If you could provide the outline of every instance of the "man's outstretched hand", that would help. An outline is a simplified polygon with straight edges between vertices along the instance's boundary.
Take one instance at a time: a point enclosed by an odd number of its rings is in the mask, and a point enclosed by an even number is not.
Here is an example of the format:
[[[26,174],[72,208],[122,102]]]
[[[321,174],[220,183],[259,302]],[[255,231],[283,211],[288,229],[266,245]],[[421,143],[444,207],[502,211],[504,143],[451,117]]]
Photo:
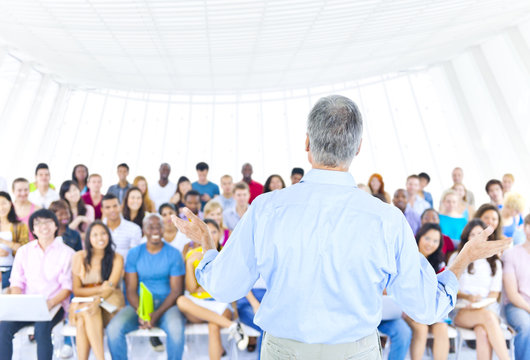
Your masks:
[[[464,246],[462,250],[458,255],[453,263],[449,268],[455,275],[459,278],[464,269],[472,262],[484,258],[488,258],[505,250],[509,247],[512,242],[512,238],[502,239],[503,240],[488,241],[488,238],[494,231],[493,227],[489,226],[472,239],[469,240]]]
[[[173,214],[171,217],[173,223],[177,228],[180,231],[185,235],[191,240],[201,245],[204,252],[211,249],[215,249],[215,245],[210,235],[207,225],[197,216],[193,212],[187,208],[183,208],[183,214],[189,219],[187,220],[182,219]]]

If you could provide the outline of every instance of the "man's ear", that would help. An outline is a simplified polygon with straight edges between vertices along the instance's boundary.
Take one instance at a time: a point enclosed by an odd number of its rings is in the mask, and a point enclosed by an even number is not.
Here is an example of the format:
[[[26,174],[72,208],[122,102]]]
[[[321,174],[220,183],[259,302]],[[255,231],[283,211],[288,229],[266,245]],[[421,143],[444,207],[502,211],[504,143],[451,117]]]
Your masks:
[[[310,148],[310,145],[309,138],[308,134],[306,134],[305,149],[306,152],[309,152]]]

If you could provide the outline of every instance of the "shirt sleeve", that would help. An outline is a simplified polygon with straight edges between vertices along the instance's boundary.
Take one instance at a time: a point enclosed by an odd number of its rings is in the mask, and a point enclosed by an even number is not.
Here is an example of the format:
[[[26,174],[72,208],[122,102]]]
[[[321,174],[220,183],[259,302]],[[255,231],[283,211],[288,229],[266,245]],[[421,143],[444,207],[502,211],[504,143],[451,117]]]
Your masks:
[[[395,256],[395,263],[396,273],[389,276],[387,291],[396,301],[400,305],[404,312],[417,322],[428,324],[438,322],[445,317],[453,308],[456,303],[458,287],[457,277],[451,271],[446,270],[437,275],[425,257],[419,253],[415,239],[410,228],[406,222],[406,219],[402,216],[400,227],[394,236]]]
[[[125,265],[125,272],[130,273],[137,273],[137,264],[138,256],[140,248],[138,247],[134,247],[136,248],[132,248],[127,254],[127,257]]]
[[[72,249],[68,248],[67,254],[66,259],[67,257],[67,260],[61,270],[58,277],[58,281],[62,290],[67,290],[71,291],[72,289],[72,258],[74,253]]]
[[[202,260],[196,269],[195,273],[198,283],[214,298],[219,301],[226,302],[231,302],[246,296],[258,278],[258,274],[255,254],[254,237],[254,231],[257,219],[255,214],[260,212],[256,210],[256,206],[252,204],[235,228],[226,246],[219,253],[215,250],[208,250],[204,255]]]
[[[17,252],[12,267],[10,279],[10,287],[17,287],[22,289],[22,293],[25,293],[26,283],[26,278],[24,268],[24,264],[26,260],[27,256],[27,247],[21,247]]]
[[[490,290],[490,292],[501,292],[502,290],[502,278],[503,270],[501,262],[498,260],[496,260],[496,272],[492,279]]]

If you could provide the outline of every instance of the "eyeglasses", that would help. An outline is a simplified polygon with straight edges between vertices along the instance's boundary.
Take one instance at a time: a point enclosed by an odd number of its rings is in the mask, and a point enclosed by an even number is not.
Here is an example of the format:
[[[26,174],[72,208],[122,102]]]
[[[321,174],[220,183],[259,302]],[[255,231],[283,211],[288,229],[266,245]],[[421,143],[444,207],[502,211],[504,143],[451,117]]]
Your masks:
[[[49,225],[55,222],[51,219],[37,219],[33,221],[33,227],[37,227]]]

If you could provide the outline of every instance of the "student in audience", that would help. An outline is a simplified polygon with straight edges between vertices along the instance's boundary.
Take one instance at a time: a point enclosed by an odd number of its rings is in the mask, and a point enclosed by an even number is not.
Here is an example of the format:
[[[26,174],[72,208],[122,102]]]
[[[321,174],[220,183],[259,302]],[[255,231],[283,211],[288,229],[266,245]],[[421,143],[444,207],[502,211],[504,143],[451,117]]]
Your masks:
[[[30,217],[35,211],[40,209],[40,207],[32,203],[28,200],[29,190],[29,183],[27,179],[21,178],[16,178],[12,184],[12,190],[15,198],[14,201],[14,206],[17,216],[20,221],[24,223],[28,226]],[[34,240],[33,235],[29,232],[29,240]]]
[[[530,359],[530,272],[527,265],[530,264],[530,215],[527,215],[524,220],[524,231],[526,238],[525,242],[505,251],[503,255],[503,280],[505,296],[505,311],[507,322],[516,330],[515,343],[515,359]]]
[[[382,320],[378,327],[378,331],[388,336],[390,340],[390,349],[388,357],[388,360],[405,360],[409,351],[409,347],[412,337],[412,331],[403,318],[396,318],[398,319],[386,320]]]
[[[127,351],[126,334],[139,328],[148,329],[159,326],[167,335],[167,356],[168,360],[182,359],[185,339],[184,334],[185,325],[183,316],[176,305],[177,298],[183,294],[185,268],[182,256],[179,251],[162,240],[163,224],[158,214],[150,214],[144,220],[143,231],[147,238],[147,242],[130,250],[125,263],[125,276],[127,300],[129,304],[118,313],[111,321],[107,327],[108,342],[111,355],[113,360],[127,360]],[[152,294],[154,302],[154,311],[149,322],[138,317],[137,310],[139,303],[139,294],[140,282],[142,282]]]
[[[9,287],[9,280],[14,259],[16,252],[20,247],[28,242],[28,229],[26,224],[18,219],[10,195],[6,192],[0,190],[0,272],[2,289]]]
[[[497,303],[476,309],[471,308],[471,304],[479,302],[487,298],[497,299],[502,289],[502,265],[497,255],[489,258],[477,260],[470,264],[467,270],[461,276],[459,280],[458,302],[466,301],[467,307],[453,310],[451,314],[454,319],[454,324],[462,328],[473,329],[476,335],[476,345],[477,359],[491,359],[493,349],[500,360],[509,360],[509,355],[499,319]],[[467,224],[462,233],[458,251],[462,251],[466,243],[471,240],[488,226],[479,219],[473,219]],[[449,259],[449,265],[455,260],[456,254]]]
[[[389,194],[385,191],[383,177],[379,174],[375,173],[370,176],[368,183],[369,188],[372,195],[387,203],[391,202],[390,194]]]
[[[60,198],[65,201],[69,206],[70,211],[72,215],[72,220],[69,226],[71,229],[80,231],[81,233],[85,232],[89,224],[95,220],[95,209],[90,205],[86,205],[81,196],[81,193],[76,182],[67,179],[60,187]]]
[[[255,198],[263,193],[263,185],[257,182],[252,179],[253,169],[252,165],[249,163],[245,163],[242,167],[241,172],[243,176],[242,182],[244,182],[249,186],[250,197],[248,201],[250,205]]]
[[[136,224],[123,218],[120,211],[120,205],[117,197],[113,194],[108,193],[104,196],[102,202],[102,211],[104,219],[103,222],[107,225],[110,230],[113,241],[116,246],[116,252],[121,255],[125,259],[127,259],[127,254],[129,250],[139,244],[140,244],[142,236],[142,229]]]
[[[62,305],[51,321],[28,322],[0,321],[0,360],[11,360],[13,351],[12,341],[15,335],[21,328],[33,324],[35,337],[37,344],[37,359],[42,360],[51,360],[53,356],[53,346],[51,336],[52,328],[62,320],[67,309],[72,285],[71,270],[71,259],[74,253],[72,249],[63,243],[62,239],[56,236],[59,224],[55,214],[49,210],[41,209],[32,214],[29,221],[30,230],[38,240],[27,243],[18,249],[13,265],[10,281],[10,294],[35,294],[43,295],[47,300],[48,309],[52,309],[57,305]]]
[[[463,217],[458,208],[458,194],[453,190],[447,190],[442,196],[443,211],[440,212],[439,216],[440,220],[440,224],[443,234],[450,237],[456,245],[458,245],[462,231],[467,223],[467,218]]]
[[[418,194],[426,201],[430,204],[430,208],[433,208],[433,200],[432,196],[430,192],[425,191],[425,189],[428,185],[430,182],[430,177],[427,173],[423,172],[419,173],[421,174],[418,174],[420,185],[420,190]]]
[[[241,182],[234,185],[234,197],[236,204],[234,207],[230,208],[224,210],[223,215],[224,222],[229,230],[232,232],[243,215],[244,215],[248,208],[248,203],[250,196],[249,188],[246,182]]]
[[[229,175],[225,175],[221,177],[220,182],[221,186],[222,194],[214,199],[216,201],[220,203],[222,208],[225,209],[235,206],[235,201],[233,197],[233,178]]]
[[[485,187],[486,192],[490,198],[491,203],[495,205],[500,209],[502,209],[503,205],[503,189],[502,184],[499,180],[495,179],[493,179],[488,181]]]
[[[525,208],[525,201],[523,197],[517,193],[511,192],[505,194],[504,198],[504,202],[503,206],[501,210],[501,217],[503,225],[502,229],[504,236],[509,237],[513,237],[515,233],[520,227],[523,223],[521,215]]]
[[[220,241],[221,246],[224,246],[230,235],[230,230],[224,225],[223,218],[223,208],[220,203],[214,200],[207,203],[204,208],[204,219],[211,219],[215,221],[219,225],[221,234]]]
[[[393,205],[403,212],[403,213],[413,232],[416,233],[420,226],[421,221],[420,216],[414,211],[412,209],[408,204],[408,196],[407,192],[403,189],[399,189],[395,191],[394,196],[392,201]]]
[[[101,194],[102,181],[102,177],[98,174],[90,174],[88,178],[87,186],[88,188],[88,192],[81,196],[85,204],[93,207],[95,214],[95,219],[102,219],[101,201],[102,203],[103,194]]]
[[[77,184],[80,190],[81,194],[82,195],[83,195],[88,191],[87,182],[89,174],[88,168],[84,165],[83,164],[79,164],[74,166],[72,173],[72,181]]]
[[[435,209],[428,209],[424,211],[421,217],[421,224],[422,226],[428,223],[439,224],[440,223],[439,214]],[[449,256],[455,251],[455,247],[453,241],[447,236],[442,233],[442,241],[443,245],[442,247],[442,251],[444,255],[444,259],[448,259],[448,255]]]
[[[145,211],[149,213],[156,213],[157,211],[157,207],[156,209],[155,204],[151,199],[149,193],[148,184],[146,179],[142,176],[136,176],[133,182],[133,187],[137,187],[139,188],[141,192],[143,197],[143,201],[145,205]]]
[[[140,189],[136,187],[131,187],[126,193],[122,206],[122,214],[124,219],[132,222],[141,227],[146,214],[145,205],[143,201],[143,197],[142,193]]]
[[[200,194],[198,191],[194,190],[190,190],[185,194],[184,198],[184,202],[185,206],[201,219],[203,219],[204,215],[202,211],[201,212]],[[185,215],[181,215],[182,218],[185,219]]]
[[[419,195],[420,189],[420,181],[418,175],[410,175],[407,179],[406,183],[406,187],[408,198],[408,204],[416,213],[419,217],[426,209],[430,208],[430,204]]]
[[[248,343],[248,336],[245,335],[239,323],[232,321],[232,314],[229,308],[229,304],[216,301],[198,284],[195,275],[195,270],[203,256],[201,246],[190,250],[185,256],[186,260],[186,273],[185,278],[186,290],[190,293],[177,298],[177,306],[190,322],[197,323],[208,322],[209,338],[209,356],[210,360],[217,360],[226,354],[222,346],[221,337],[220,332],[221,328],[229,328],[231,335],[235,338],[239,349],[242,350],[246,348]],[[205,219],[206,223],[216,247],[220,250],[220,229],[217,223],[210,219]]]
[[[169,181],[169,176],[171,172],[171,166],[167,163],[162,163],[159,168],[159,180],[150,186],[150,198],[154,201],[155,205],[155,209],[158,209],[162,204],[170,201],[171,197],[175,194],[177,189],[177,185]]]
[[[177,210],[173,204],[169,203],[166,203],[160,206],[159,212],[162,218],[163,224],[163,240],[167,243],[176,248],[184,255],[190,247],[190,240],[174,226],[170,216],[174,215],[178,216]]]
[[[406,316],[405,319],[411,328],[413,333],[410,351],[412,360],[421,360],[424,354],[427,341],[427,337],[430,329],[433,335],[433,357],[435,360],[447,359],[449,352],[448,324],[444,322],[440,322],[429,325],[421,324]],[[442,251],[443,245],[443,241],[441,229],[439,225],[431,223],[426,223],[420,227],[416,235],[416,240],[419,251],[430,263],[437,274],[445,269],[444,255]]]
[[[29,201],[43,208],[47,208],[52,202],[59,199],[59,195],[57,193],[54,189],[50,188],[50,172],[47,164],[41,163],[37,165],[35,172],[36,182],[36,190],[30,193],[28,197]]]
[[[462,184],[463,182],[464,173],[462,168],[458,167],[457,167],[453,169],[452,174],[453,186],[457,184]],[[473,192],[467,189],[466,192],[466,199],[469,205],[473,206],[474,208],[475,204],[475,200]]]
[[[502,182],[503,192],[506,193],[511,192],[512,190],[513,185],[515,181],[515,179],[513,175],[509,173],[505,174],[504,174],[502,178]]]
[[[114,244],[109,229],[99,220],[89,226],[85,240],[85,249],[75,253],[72,259],[72,284],[74,297],[92,297],[94,301],[83,303],[73,303],[70,308],[70,324],[76,327],[76,342],[78,358],[82,360],[88,360],[91,348],[97,360],[104,360],[103,330],[113,315],[99,307],[102,299],[119,309],[125,305],[123,295],[118,287],[124,267],[123,257],[114,251]]]
[[[192,190],[192,186],[190,181],[187,177],[183,176],[181,176],[178,181],[177,184],[177,189],[169,201],[171,203],[175,205],[180,215],[180,209],[184,207],[185,206],[184,202],[184,198],[187,193],[191,190]]]
[[[466,197],[467,191],[463,184],[455,184],[451,189],[456,192],[459,200],[457,207],[457,212],[461,214],[465,218],[468,220],[472,218],[475,210],[473,206],[469,204]],[[443,208],[443,204],[441,204],[440,210],[441,212]]]
[[[304,169],[302,168],[296,167],[292,169],[291,174],[291,185],[297,184],[303,178],[304,174]]]
[[[272,174],[274,175],[269,176],[266,181],[264,185],[264,188],[263,193],[266,193],[271,191],[278,190],[285,188],[285,183],[281,176],[276,174]]]
[[[199,162],[196,166],[198,181],[192,183],[192,188],[200,193],[201,208],[204,208],[204,206],[207,202],[220,194],[218,185],[212,182],[207,179],[209,168],[208,164],[204,162]]]
[[[126,193],[132,185],[127,181],[127,177],[129,174],[129,167],[126,163],[122,163],[117,166],[117,173],[119,180],[117,184],[110,186],[107,193],[115,194],[121,204]]]
[[[57,200],[50,204],[49,210],[53,212],[57,218],[59,224],[57,236],[61,237],[64,243],[74,250],[74,251],[78,251],[82,250],[82,245],[80,233],[70,228],[69,225],[71,221],[71,215],[69,207],[67,203],[63,200]]]
[[[491,226],[495,229],[493,233],[489,236],[489,240],[502,239],[504,238],[502,231],[503,226],[501,217],[500,212],[496,205],[490,204],[482,204],[477,210],[474,215],[474,218],[482,220],[486,225]]]

